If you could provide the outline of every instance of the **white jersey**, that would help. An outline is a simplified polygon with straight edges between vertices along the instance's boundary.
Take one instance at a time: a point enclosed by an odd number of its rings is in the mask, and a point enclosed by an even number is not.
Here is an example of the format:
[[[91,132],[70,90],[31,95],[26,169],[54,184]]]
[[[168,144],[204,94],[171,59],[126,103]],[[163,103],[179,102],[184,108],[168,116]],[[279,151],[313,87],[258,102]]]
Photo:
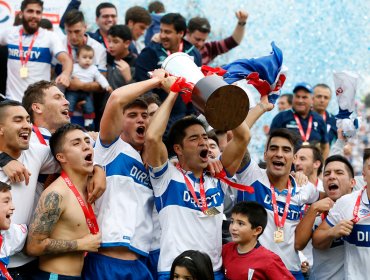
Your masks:
[[[83,68],[77,63],[73,64],[73,69],[72,76],[77,77],[80,81],[85,83],[94,81],[98,82],[100,86],[104,89],[106,89],[109,85],[109,84],[106,78],[100,73],[98,69],[95,65],[91,65],[87,68]]]
[[[284,227],[284,242],[279,243],[275,243],[273,237],[277,228],[274,221],[274,216],[271,199],[270,183],[265,169],[261,169],[253,160],[242,171],[236,174],[237,182],[246,185],[250,185],[254,187],[255,192],[252,194],[245,192],[238,191],[237,201],[255,201],[264,206],[268,214],[268,222],[263,234],[259,238],[260,244],[280,256],[288,270],[296,272],[300,271],[301,263],[297,252],[294,248],[295,229],[300,220],[301,213],[301,209],[304,204],[310,204],[318,200],[319,196],[319,191],[315,188],[313,184],[309,183],[300,188],[297,187],[294,178],[291,178],[292,188],[292,195],[288,213]],[[279,218],[280,220],[284,210],[287,193],[287,188],[281,192],[275,189],[276,199],[278,206]]]
[[[29,85],[42,80],[50,81],[51,65],[52,58],[57,56],[61,52],[66,52],[66,50],[63,46],[61,41],[55,33],[42,28],[38,28],[38,34],[34,42],[33,48],[32,48],[29,60],[26,66],[28,69],[28,78],[20,78],[20,70],[21,66],[19,44],[19,30],[24,27],[18,26],[0,33],[0,45],[6,45],[8,48],[8,55],[7,70],[8,72],[6,90],[6,97],[17,101],[21,102],[24,95],[24,92]],[[22,39],[22,43],[25,56],[27,52],[34,35],[23,34]]]
[[[221,257],[222,245],[222,228],[224,191],[227,185],[214,178],[207,175],[204,176],[204,186],[208,208],[216,207],[220,213],[214,216],[208,216],[203,213],[193,198],[186,185],[183,173],[176,168],[173,164],[168,161],[163,165],[155,168],[150,168],[150,178],[154,189],[156,207],[159,213],[159,220],[162,231],[161,236],[160,254],[158,268],[158,272],[169,272],[173,261],[176,257],[184,251],[192,249],[203,251],[209,255],[212,261],[214,271],[220,270],[222,263]],[[200,199],[199,188],[199,179],[196,179],[190,171],[185,173],[194,187],[198,199]]]
[[[333,241],[333,242],[330,248],[326,250],[312,249],[314,261],[313,265],[311,269],[309,279],[314,280],[328,279],[335,280],[344,280],[344,243],[342,238],[341,238]],[[322,223],[322,216],[320,215],[316,217],[313,230],[316,230],[318,226]]]
[[[6,265],[4,266],[8,266],[9,262],[9,257],[21,251],[24,247],[28,232],[27,227],[25,224],[15,224],[11,223],[10,228],[7,230],[1,230],[1,235],[3,239],[1,244],[0,253],[0,261]]]
[[[97,67],[100,72],[106,72],[107,70],[107,54],[106,49],[102,46],[103,45],[89,36],[90,35],[85,34],[86,38],[87,36],[86,44],[94,49],[94,57],[93,64]],[[73,46],[71,48],[73,62],[76,62],[77,60],[76,56],[78,48]],[[67,36],[63,36],[62,42],[63,42],[63,47],[68,48],[68,43]],[[55,59],[53,62],[54,65],[58,64],[58,63]]]
[[[43,145],[36,143],[30,142],[30,146],[28,150],[22,151],[21,155],[17,160],[23,164],[31,174],[28,186],[24,181],[17,183],[11,183],[9,179],[0,167],[0,181],[11,185],[12,200],[16,209],[12,217],[12,222],[19,224],[29,224],[34,210],[34,204],[36,193],[36,187],[39,173],[46,174],[52,174],[59,170],[59,164],[54,159],[48,146]],[[26,257],[20,253],[13,257],[11,259],[10,267],[17,267],[29,262],[33,258]]]
[[[356,280],[365,279],[370,275],[370,267],[368,264],[370,257],[370,217],[364,217],[370,213],[368,196],[366,191],[364,191],[361,198],[358,214],[360,221],[355,224],[350,235],[346,237],[343,237],[344,241],[344,250],[345,254],[344,263],[344,271],[345,279],[352,279]],[[330,210],[326,220],[329,225],[333,227],[342,220],[352,220],[354,217],[353,212],[356,201],[361,191],[357,191],[343,196],[337,200],[332,209]]]
[[[118,138],[115,142],[108,146],[102,144],[98,138],[94,146],[95,155],[95,162],[105,168],[107,180],[107,187],[104,193],[96,202],[95,207],[97,219],[102,235],[102,247],[115,247],[119,246],[126,247],[140,255],[147,256],[149,252],[152,240],[153,223],[151,218],[153,209],[154,197],[148,174],[142,161],[140,154],[129,144]]]

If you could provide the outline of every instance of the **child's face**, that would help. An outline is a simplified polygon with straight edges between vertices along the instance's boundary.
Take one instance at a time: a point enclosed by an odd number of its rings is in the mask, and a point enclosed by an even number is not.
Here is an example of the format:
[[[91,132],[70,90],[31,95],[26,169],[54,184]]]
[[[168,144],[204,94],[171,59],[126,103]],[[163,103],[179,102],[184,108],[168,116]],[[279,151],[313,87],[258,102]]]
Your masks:
[[[180,266],[176,266],[174,272],[174,280],[196,280],[196,279],[192,277],[192,276],[187,269],[187,268]]]
[[[108,35],[108,46],[109,52],[113,57],[122,58],[123,53],[127,50],[129,46],[131,41],[129,40],[124,41],[122,38],[114,36]]]
[[[231,222],[229,228],[230,233],[232,238],[232,241],[243,245],[256,240],[258,235],[260,231],[259,227],[252,229],[252,226],[249,221],[248,217],[242,214],[238,213],[233,213],[231,218]]]
[[[11,217],[15,208],[13,204],[12,199],[11,193],[10,191],[6,191],[4,192],[0,192],[0,228],[1,230],[5,230],[9,229],[11,221]]]
[[[83,68],[87,68],[92,65],[93,61],[94,53],[91,51],[82,50],[79,54],[78,58],[78,62],[81,67]]]

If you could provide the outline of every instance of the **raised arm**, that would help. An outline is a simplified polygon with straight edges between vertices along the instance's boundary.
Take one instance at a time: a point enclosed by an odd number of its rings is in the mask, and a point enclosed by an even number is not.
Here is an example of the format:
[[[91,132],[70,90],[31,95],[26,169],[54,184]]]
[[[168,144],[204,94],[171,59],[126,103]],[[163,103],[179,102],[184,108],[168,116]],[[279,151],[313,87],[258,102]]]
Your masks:
[[[70,240],[63,240],[50,238],[51,233],[55,227],[63,211],[63,196],[59,193],[55,191],[50,191],[46,190],[41,196],[29,228],[29,233],[27,243],[27,254],[33,256],[37,256],[49,254],[56,254],[79,251],[97,251],[100,245],[101,238],[100,234],[94,235],[89,234],[80,239]]]
[[[176,80],[176,78],[172,76],[166,78],[163,82],[163,87],[169,94],[165,100],[154,115],[152,120],[146,133],[145,140],[145,147],[147,162],[151,167],[156,167],[160,166],[166,162],[168,158],[168,155],[166,147],[162,141],[162,137],[165,131],[170,115],[172,109],[176,100],[178,94],[169,90],[171,86]]]
[[[136,83],[129,84],[119,88],[113,91],[110,96],[108,100],[101,120],[100,131],[100,139],[102,143],[108,145],[112,143],[121,133],[122,129],[123,115],[123,108],[128,104],[143,94],[151,90],[152,89],[160,86],[162,78],[156,76],[151,79]]]
[[[238,21],[236,26],[233,32],[232,36],[235,41],[239,44],[240,44],[244,36],[245,32],[245,28],[248,17],[248,13],[246,11],[240,10],[235,13]]]

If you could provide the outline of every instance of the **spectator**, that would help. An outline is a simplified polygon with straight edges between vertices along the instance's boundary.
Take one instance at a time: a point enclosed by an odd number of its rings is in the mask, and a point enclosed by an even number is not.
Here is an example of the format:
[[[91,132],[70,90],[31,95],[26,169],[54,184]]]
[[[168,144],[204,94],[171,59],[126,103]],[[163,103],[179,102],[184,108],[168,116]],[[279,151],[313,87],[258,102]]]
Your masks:
[[[152,1],[154,2],[150,2],[148,6],[148,10],[150,14],[152,22],[151,24],[146,31],[145,36],[144,42],[146,47],[151,43],[152,39],[152,37],[160,32],[160,20],[165,13],[165,9],[164,4],[160,1]]]
[[[278,108],[279,112],[291,109],[292,105],[293,95],[291,94],[283,94],[279,97],[278,102]]]

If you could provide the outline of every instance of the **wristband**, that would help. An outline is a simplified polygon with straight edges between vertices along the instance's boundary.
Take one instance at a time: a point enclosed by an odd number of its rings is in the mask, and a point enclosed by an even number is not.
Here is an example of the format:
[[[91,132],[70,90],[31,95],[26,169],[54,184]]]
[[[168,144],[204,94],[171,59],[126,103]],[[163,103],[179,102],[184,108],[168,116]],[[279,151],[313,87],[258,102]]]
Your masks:
[[[245,26],[246,24],[246,22],[240,22],[239,20],[238,25],[241,26]]]
[[[17,160],[13,158],[6,153],[4,152],[3,151],[0,155],[0,166],[1,168],[8,164],[10,161],[15,160]]]

